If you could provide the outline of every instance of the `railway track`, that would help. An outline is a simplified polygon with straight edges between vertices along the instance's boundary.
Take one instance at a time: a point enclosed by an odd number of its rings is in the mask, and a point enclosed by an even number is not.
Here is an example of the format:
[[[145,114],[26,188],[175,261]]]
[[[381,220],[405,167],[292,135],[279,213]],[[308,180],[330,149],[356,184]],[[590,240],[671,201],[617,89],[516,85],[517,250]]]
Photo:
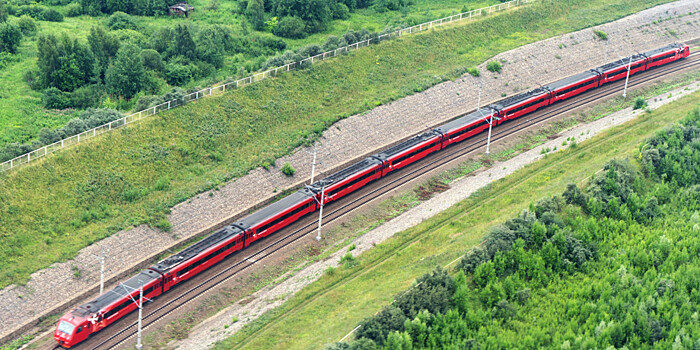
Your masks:
[[[252,265],[262,263],[267,258],[298,241],[315,231],[317,223],[313,214],[302,219],[295,225],[261,241],[247,249],[232,256],[212,268],[198,279],[193,280],[158,298],[150,311],[148,302],[144,308],[143,325],[144,330],[155,325],[166,317],[206,295],[210,291],[237,276]],[[415,178],[436,170],[486,145],[486,135],[483,133],[478,136],[447,148],[375,182],[337,202],[328,205],[324,217],[324,226],[330,225],[340,218],[385,194],[406,184]],[[492,143],[550,120],[562,114],[593,103],[601,98],[610,96],[622,90],[625,81],[619,81],[604,87],[596,89],[515,120],[503,124],[493,129]],[[78,349],[108,349],[120,347],[136,335],[136,314],[135,312],[76,347]],[[632,88],[677,72],[700,68],[700,53],[695,52],[685,60],[631,77],[628,88]],[[52,349],[57,347],[46,347]]]

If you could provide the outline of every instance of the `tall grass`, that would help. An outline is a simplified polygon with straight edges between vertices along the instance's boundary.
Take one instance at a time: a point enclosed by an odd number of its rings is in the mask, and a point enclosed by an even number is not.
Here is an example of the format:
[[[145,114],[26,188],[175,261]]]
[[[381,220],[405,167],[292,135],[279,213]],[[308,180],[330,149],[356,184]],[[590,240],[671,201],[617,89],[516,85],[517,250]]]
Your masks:
[[[15,171],[0,175],[0,287],[27,281],[31,273],[52,263],[73,257],[81,248],[122,229],[143,223],[168,228],[164,220],[168,208],[198,193],[245,174],[252,168],[266,164],[315,138],[335,121],[427,88],[445,80],[454,78],[497,53],[562,33],[609,21],[668,0],[641,1],[573,0],[565,2],[544,2],[502,15],[491,16],[478,21],[406,37],[354,52],[331,62],[318,64],[311,70],[294,72],[218,97],[208,99],[165,113],[134,127],[126,128]]]

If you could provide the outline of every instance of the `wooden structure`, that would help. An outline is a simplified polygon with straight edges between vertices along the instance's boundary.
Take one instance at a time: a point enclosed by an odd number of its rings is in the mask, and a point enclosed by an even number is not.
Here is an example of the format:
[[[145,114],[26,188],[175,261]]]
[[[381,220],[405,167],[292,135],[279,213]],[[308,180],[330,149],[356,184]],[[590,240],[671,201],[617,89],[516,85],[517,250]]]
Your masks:
[[[191,13],[195,11],[194,7],[190,5],[186,2],[182,2],[171,6],[169,8],[169,13],[171,16],[178,15],[187,17]]]

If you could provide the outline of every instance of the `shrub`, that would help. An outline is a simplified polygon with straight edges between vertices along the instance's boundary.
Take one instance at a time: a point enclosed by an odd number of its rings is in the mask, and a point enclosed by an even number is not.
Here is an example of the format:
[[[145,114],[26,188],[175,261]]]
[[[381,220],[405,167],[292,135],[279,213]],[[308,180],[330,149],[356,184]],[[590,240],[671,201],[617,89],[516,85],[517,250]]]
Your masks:
[[[81,87],[73,91],[70,95],[70,103],[72,108],[83,109],[96,107],[98,106],[105,91],[103,85],[94,84]]]
[[[69,94],[63,92],[57,88],[52,87],[45,90],[42,95],[41,100],[45,108],[54,109],[65,109],[71,107],[71,103]]]
[[[475,77],[479,77],[480,75],[480,71],[478,69],[474,67],[475,68],[468,68],[467,71],[469,74]]]
[[[109,18],[108,23],[108,27],[112,30],[117,30],[126,29],[137,30],[138,28],[137,24],[131,16],[125,13],[121,12],[114,12]]]
[[[19,26],[8,22],[0,23],[0,52],[4,52],[15,53],[20,43],[22,37],[22,33]]]
[[[19,27],[23,35],[28,36],[28,35],[32,35],[36,33],[37,27],[35,20],[31,17],[27,15],[23,15],[18,19],[17,24]]]
[[[174,63],[170,63],[165,66],[165,76],[166,80],[170,85],[174,85],[178,86],[183,85],[190,81],[191,77],[190,67]]]
[[[79,16],[83,14],[82,8],[79,3],[73,2],[66,6],[65,16],[68,17],[75,17]]]
[[[333,18],[335,19],[339,19],[344,20],[349,18],[350,16],[350,11],[347,5],[344,4],[340,2],[336,2],[331,4],[331,13]]]
[[[292,16],[286,16],[281,19],[275,30],[275,34],[282,37],[289,38],[297,39],[302,38],[306,36],[305,27],[304,21],[298,17]]]
[[[599,40],[607,40],[607,34],[604,32],[600,30],[594,30],[594,34],[598,37]]]
[[[288,161],[287,163],[285,163],[281,169],[281,172],[285,175],[289,177],[293,176],[294,175],[296,171],[291,165]]]
[[[323,52],[320,46],[313,44],[312,45],[308,45],[303,47],[297,51],[300,56],[304,58],[306,58],[314,56],[322,53]]]
[[[47,9],[43,11],[42,12],[40,18],[41,19],[45,21],[56,22],[61,22],[64,20],[63,15],[59,12],[53,9]]]
[[[647,106],[647,102],[644,98],[640,96],[635,99],[633,109],[642,109],[646,107]]]
[[[486,68],[490,71],[496,73],[500,73],[502,68],[502,64],[500,62],[496,61],[489,61]]]
[[[158,72],[162,72],[164,68],[164,64],[161,55],[155,50],[149,49],[141,51],[141,55],[143,66],[147,69],[152,70]]]

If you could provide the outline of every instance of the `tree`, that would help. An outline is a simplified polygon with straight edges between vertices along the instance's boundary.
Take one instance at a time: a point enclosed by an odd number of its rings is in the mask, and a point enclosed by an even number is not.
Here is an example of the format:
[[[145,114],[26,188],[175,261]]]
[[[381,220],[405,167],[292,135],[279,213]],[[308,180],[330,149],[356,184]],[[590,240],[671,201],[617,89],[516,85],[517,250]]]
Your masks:
[[[196,52],[197,48],[195,43],[192,38],[188,26],[179,24],[175,27],[175,31],[173,40],[173,44],[171,47],[172,52],[171,56],[182,56],[192,60],[196,59]]]
[[[0,24],[0,52],[8,52],[14,54],[18,47],[22,38],[22,33],[20,27],[12,23],[4,22]]]
[[[160,55],[156,50],[147,49],[142,51],[141,52],[141,56],[144,67],[153,71],[158,72],[162,72],[164,68],[164,64]]]
[[[129,99],[135,95],[143,88],[145,80],[145,70],[142,62],[139,48],[133,44],[127,43],[120,48],[113,63],[108,69],[106,73],[106,81],[107,89],[110,94],[122,96]]]
[[[112,34],[104,30],[103,26],[95,26],[90,29],[90,33],[88,35],[88,42],[97,62],[97,70],[96,75],[99,77],[100,81],[104,81],[106,71],[112,58],[116,55],[120,45],[119,39]]]
[[[72,91],[81,86],[91,83],[94,78],[95,59],[93,54],[89,47],[76,39],[72,40],[65,34],[58,40],[54,35],[40,35],[37,42],[38,55],[37,65],[39,69],[43,87],[55,87],[63,91]]]
[[[128,29],[137,30],[138,27],[132,17],[124,12],[119,11],[115,12],[109,17],[108,26],[111,30],[115,30]]]
[[[216,26],[208,26],[201,30],[198,36],[198,43],[197,47],[198,51],[197,55],[200,59],[213,65],[217,68],[221,68],[223,64],[225,52],[227,47],[232,48],[230,33],[227,28]]]
[[[0,3],[0,23],[2,23],[6,22],[8,15],[5,9],[4,3]]]
[[[254,26],[256,30],[264,30],[265,21],[264,4],[262,0],[250,0],[245,11],[245,15],[247,20]]]
[[[332,18],[329,1],[321,0],[279,0],[275,9],[275,15],[281,18],[287,16],[295,16],[301,18],[305,23],[307,32],[312,33],[320,32],[326,29]]]

